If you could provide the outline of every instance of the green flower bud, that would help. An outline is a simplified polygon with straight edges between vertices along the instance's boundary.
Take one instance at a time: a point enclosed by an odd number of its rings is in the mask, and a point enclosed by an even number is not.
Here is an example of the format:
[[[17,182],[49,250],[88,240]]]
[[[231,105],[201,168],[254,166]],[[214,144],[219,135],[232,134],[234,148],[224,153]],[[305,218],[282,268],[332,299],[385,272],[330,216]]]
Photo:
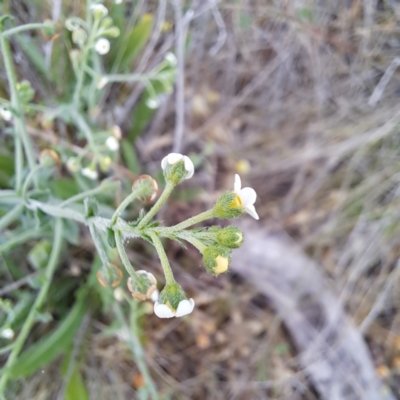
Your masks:
[[[26,80],[20,81],[22,82],[17,83],[16,87],[18,94],[18,96],[21,102],[26,103],[30,102],[33,98],[35,94],[35,92],[33,88],[32,87],[30,82]]]
[[[106,29],[112,26],[113,25],[113,21],[111,17],[106,17],[102,20],[101,24],[101,28],[103,29]]]
[[[208,272],[212,275],[216,276],[222,273],[227,272],[229,266],[230,260],[230,250],[227,248],[219,245],[215,245],[207,248],[203,253],[203,261],[206,268]]]
[[[82,47],[87,39],[87,34],[85,30],[81,28],[78,28],[72,32],[72,39],[73,43],[77,44],[81,47]]]
[[[243,241],[243,233],[236,227],[231,226],[233,227],[228,227],[223,229],[219,232],[217,234],[217,242],[223,246],[230,248],[239,248]]]
[[[244,211],[243,205],[241,200],[239,196],[234,192],[225,192],[218,200],[214,206],[215,216],[221,219],[231,219],[239,217],[243,215]]]
[[[180,317],[191,313],[194,307],[194,300],[190,299],[188,300],[184,292],[180,286],[175,282],[171,284],[167,284],[163,290],[160,294],[159,299],[154,306],[154,311],[156,315],[160,318],[165,318]]]
[[[95,4],[92,4],[90,8],[92,12],[95,19],[101,19],[107,15],[108,14],[108,10],[103,4],[99,3]]]
[[[164,176],[167,182],[170,182],[176,185],[183,181],[185,179],[189,179],[193,176],[194,172],[194,167],[193,163],[190,158],[181,154],[177,153],[171,153],[162,159],[161,166],[164,172]]]
[[[103,266],[97,273],[96,276],[101,286],[105,287],[109,287],[110,286],[114,288],[114,287],[118,286],[121,281],[123,276],[122,272],[119,268],[112,264],[110,264],[106,267]]]
[[[127,285],[130,292],[132,296],[138,300],[144,301],[151,298],[151,296],[157,288],[157,281],[154,275],[144,270],[139,270],[136,274],[135,278],[129,277],[127,281]]]
[[[39,158],[40,164],[46,167],[51,167],[55,165],[59,166],[61,165],[61,161],[59,155],[54,150],[50,149],[44,149],[40,154]]]
[[[116,38],[120,35],[120,31],[118,27],[111,27],[102,32],[102,36],[107,36],[112,38]]]

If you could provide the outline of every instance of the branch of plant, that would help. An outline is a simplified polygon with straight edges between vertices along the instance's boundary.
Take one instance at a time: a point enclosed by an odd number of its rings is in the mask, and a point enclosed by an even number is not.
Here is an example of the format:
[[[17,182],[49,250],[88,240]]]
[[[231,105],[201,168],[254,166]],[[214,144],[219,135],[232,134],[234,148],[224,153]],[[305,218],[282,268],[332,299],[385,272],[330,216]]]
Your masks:
[[[53,24],[49,22],[45,22],[43,23],[33,23],[17,26],[13,28],[8,29],[1,33],[0,36],[7,38],[15,34],[16,34],[29,30],[41,29],[45,28],[54,27],[54,24]]]
[[[168,258],[165,252],[165,250],[157,233],[152,230],[149,230],[148,233],[152,240],[154,246],[158,254],[162,266],[166,281],[166,285],[175,283],[175,281],[172,270],[170,266]]]
[[[14,364],[31,329],[35,320],[35,316],[41,307],[47,295],[56,267],[58,263],[63,241],[63,224],[61,219],[57,218],[55,221],[54,234],[54,238],[51,252],[48,263],[45,270],[43,283],[34,304],[29,313],[15,342],[12,350],[2,371],[0,379],[0,396],[4,397],[4,393],[9,377],[11,369]]]

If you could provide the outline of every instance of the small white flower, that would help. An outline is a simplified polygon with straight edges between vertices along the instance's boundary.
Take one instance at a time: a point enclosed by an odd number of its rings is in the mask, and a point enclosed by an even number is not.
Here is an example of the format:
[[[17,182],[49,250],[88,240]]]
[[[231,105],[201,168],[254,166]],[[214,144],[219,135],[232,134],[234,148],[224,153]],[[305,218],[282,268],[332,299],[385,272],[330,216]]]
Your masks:
[[[114,3],[117,4],[122,4],[122,0],[115,0]]]
[[[165,60],[168,61],[171,66],[176,66],[177,64],[177,60],[176,56],[172,52],[168,52],[165,56]]]
[[[92,4],[90,8],[93,13],[94,14],[99,16],[100,18],[105,16],[108,14],[108,10],[103,4],[99,4],[100,3],[96,4]]]
[[[4,107],[0,107],[0,116],[3,120],[8,121],[10,121],[12,119],[12,115],[11,111]]]
[[[195,303],[193,299],[185,300],[181,300],[176,310],[171,309],[170,307],[165,304],[161,304],[157,301],[155,302],[154,309],[155,314],[160,318],[164,318],[181,317],[185,315],[189,314],[193,311]]]
[[[103,38],[101,38],[97,40],[95,44],[95,51],[101,55],[107,54],[109,52],[110,48],[110,43],[107,39]]]
[[[124,299],[124,295],[123,290],[119,287],[114,290],[114,297],[118,302],[122,302]]]
[[[150,98],[146,100],[146,104],[148,108],[152,109],[156,109],[158,108],[160,104],[158,99],[156,98]]]
[[[161,163],[161,166],[164,171],[167,166],[167,164],[173,165],[182,160],[184,161],[185,168],[187,172],[187,174],[184,179],[189,179],[193,176],[194,172],[194,167],[193,163],[190,159],[190,158],[181,154],[177,153],[171,153],[164,157]]]
[[[86,167],[81,170],[82,175],[83,175],[92,180],[96,180],[98,177],[98,172],[96,170],[89,167]]]
[[[239,197],[242,202],[244,208],[247,213],[257,220],[259,219],[259,217],[254,206],[257,196],[255,190],[249,187],[241,188],[241,180],[239,175],[235,173],[234,191]]]
[[[70,172],[78,172],[80,169],[81,168],[79,160],[75,157],[70,157],[67,161],[67,167]]]
[[[114,136],[117,140],[121,140],[122,138],[122,133],[120,127],[118,125],[114,125],[112,129],[112,132]]]
[[[14,336],[14,331],[10,328],[6,328],[1,331],[0,336],[5,339],[12,339]]]
[[[109,150],[114,152],[118,150],[119,148],[119,143],[117,139],[113,136],[109,136],[106,140],[106,142],[105,143]]]

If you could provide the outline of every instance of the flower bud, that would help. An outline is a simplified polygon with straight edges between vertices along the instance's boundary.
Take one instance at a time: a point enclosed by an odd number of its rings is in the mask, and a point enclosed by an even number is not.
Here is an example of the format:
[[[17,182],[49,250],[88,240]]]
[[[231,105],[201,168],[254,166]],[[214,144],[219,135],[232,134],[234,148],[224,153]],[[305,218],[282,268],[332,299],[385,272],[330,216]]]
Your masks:
[[[214,206],[215,216],[221,219],[231,219],[236,218],[244,214],[244,210],[242,202],[240,198],[237,193],[233,192],[225,192],[218,200]]]
[[[40,154],[39,158],[40,164],[46,167],[50,167],[55,165],[59,166],[61,165],[61,161],[59,155],[54,150],[50,149],[44,149]]]
[[[102,29],[106,29],[112,26],[113,25],[113,21],[111,17],[105,17],[102,21],[100,26],[101,26]]]
[[[216,246],[211,246],[206,249],[203,253],[203,261],[206,268],[208,272],[212,275],[216,276],[223,273],[227,272],[229,266],[230,260],[230,250],[224,247],[219,245],[214,245]]]
[[[220,245],[230,248],[239,248],[243,241],[243,234],[238,228],[231,226],[232,227],[228,227],[221,230],[217,233],[217,240]]]
[[[121,270],[113,264],[109,264],[109,266],[105,267],[104,267],[97,272],[96,276],[101,286],[105,287],[109,287],[110,286],[114,288],[114,287],[118,286],[122,279],[123,274]]]
[[[87,39],[87,34],[85,30],[81,28],[78,28],[72,32],[72,39],[73,43],[77,44],[81,47],[82,47]]]
[[[193,310],[195,304],[193,299],[187,299],[185,294],[181,287],[175,282],[171,284],[167,284],[162,291],[159,296],[159,300],[155,302],[154,309],[155,314],[160,318],[165,318],[180,317],[191,313]]]
[[[35,94],[35,92],[31,84],[28,80],[24,80],[16,84],[16,88],[18,93],[18,97],[21,102],[26,103],[30,102],[33,98]]]
[[[92,12],[95,19],[100,19],[104,17],[108,14],[108,9],[102,4],[92,4],[90,8]]]
[[[98,178],[98,174],[97,170],[96,170],[94,165],[91,165],[91,166],[83,168],[81,172],[84,176],[92,180],[96,180]]]
[[[146,184],[150,184],[151,186],[151,190],[149,195],[148,196],[144,196],[138,197],[140,200],[146,203],[149,203],[153,201],[157,195],[158,191],[158,185],[156,181],[150,176],[145,174],[139,176],[139,178],[135,180],[132,186],[132,191],[138,188],[139,185]]]
[[[157,281],[154,275],[144,270],[137,271],[137,275],[135,280],[131,277],[128,278],[127,283],[128,288],[132,296],[137,300],[144,301],[151,298],[152,294],[156,291],[157,287]]]
[[[5,121],[11,121],[12,117],[12,114],[10,110],[2,106],[0,106],[0,118],[4,120]]]
[[[117,38],[120,34],[120,31],[118,27],[110,27],[102,32],[103,35],[106,36],[113,38]]]
[[[192,162],[189,157],[182,155],[178,153],[171,153],[162,159],[161,166],[164,172],[164,176],[167,182],[170,182],[176,185],[183,181],[185,179],[189,179],[193,176],[194,172],[194,166]]]
[[[67,30],[72,31],[73,31],[79,28],[80,26],[76,19],[77,18],[68,18],[65,22],[65,26]]]
[[[112,162],[111,158],[107,156],[106,157],[102,157],[99,161],[99,166],[102,172],[107,172],[109,169]]]
[[[113,152],[118,151],[119,147],[119,143],[117,139],[113,136],[109,136],[106,140],[105,143],[109,150]]]
[[[81,169],[81,165],[79,159],[75,157],[71,157],[67,160],[67,164],[66,164],[69,171],[73,173],[76,172],[77,172]]]

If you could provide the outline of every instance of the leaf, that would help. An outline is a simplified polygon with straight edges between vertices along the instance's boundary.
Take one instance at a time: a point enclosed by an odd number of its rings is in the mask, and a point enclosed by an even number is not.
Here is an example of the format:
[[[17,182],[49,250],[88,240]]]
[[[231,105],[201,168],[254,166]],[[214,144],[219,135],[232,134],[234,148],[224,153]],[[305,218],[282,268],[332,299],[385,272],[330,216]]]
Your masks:
[[[64,200],[77,194],[80,192],[79,187],[75,181],[73,179],[61,178],[62,179],[53,180],[50,184],[50,185],[52,192],[55,196],[60,198]]]
[[[23,51],[24,55],[26,55],[31,63],[40,74],[47,79],[49,79],[48,69],[46,65],[44,56],[37,45],[30,36],[26,35],[17,35],[16,38]]]
[[[64,400],[85,400],[89,399],[89,394],[78,368],[78,366],[76,366],[67,385]]]
[[[126,37],[126,38],[122,44],[124,50],[123,54],[121,58],[121,68],[123,69],[127,68],[147,42],[149,38],[152,31],[153,23],[153,16],[149,14],[145,14],[142,18],[141,22],[136,25]]]
[[[136,174],[139,174],[140,170],[140,169],[136,153],[133,144],[128,140],[124,139],[121,143],[122,152],[125,163],[130,170]]]
[[[0,186],[3,187],[9,187],[11,178],[14,174],[14,158],[10,156],[4,154],[0,154]]]
[[[10,373],[11,377],[25,377],[30,375],[37,370],[48,364],[56,358],[60,353],[64,352],[73,341],[75,333],[81,323],[82,319],[88,308],[87,299],[87,289],[85,288],[78,293],[78,297],[72,309],[55,330],[45,336],[21,354],[16,362],[13,366]]]

